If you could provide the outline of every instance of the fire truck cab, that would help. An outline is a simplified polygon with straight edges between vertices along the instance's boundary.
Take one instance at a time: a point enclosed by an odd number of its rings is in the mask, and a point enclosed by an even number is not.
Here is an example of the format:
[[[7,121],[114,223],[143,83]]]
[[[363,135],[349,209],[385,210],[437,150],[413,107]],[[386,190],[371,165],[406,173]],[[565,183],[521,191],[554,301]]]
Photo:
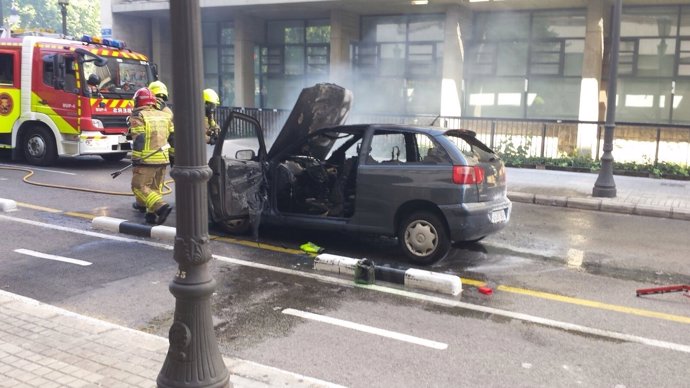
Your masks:
[[[131,149],[131,143],[126,139],[128,117],[133,107],[132,98],[136,90],[147,85],[156,78],[156,69],[145,56],[127,49],[122,41],[84,36],[80,41],[40,36],[25,36],[0,39],[0,148],[11,149],[14,161],[23,158],[30,164],[45,166],[50,165],[60,156],[99,155],[108,162],[123,159]]]

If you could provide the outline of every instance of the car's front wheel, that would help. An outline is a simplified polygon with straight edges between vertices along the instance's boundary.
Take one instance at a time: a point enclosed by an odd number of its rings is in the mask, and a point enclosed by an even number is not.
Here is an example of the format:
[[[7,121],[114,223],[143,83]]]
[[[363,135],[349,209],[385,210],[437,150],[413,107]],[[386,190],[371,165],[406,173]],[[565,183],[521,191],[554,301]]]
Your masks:
[[[450,246],[450,242],[446,228],[443,222],[436,214],[426,211],[416,211],[407,216],[399,226],[398,233],[399,244],[407,257],[417,264],[427,265],[439,260],[447,254]]]
[[[251,225],[248,218],[244,217],[246,218],[241,218],[229,220],[224,220],[216,222],[218,225],[224,232],[235,235],[239,235],[246,234],[249,230]]]

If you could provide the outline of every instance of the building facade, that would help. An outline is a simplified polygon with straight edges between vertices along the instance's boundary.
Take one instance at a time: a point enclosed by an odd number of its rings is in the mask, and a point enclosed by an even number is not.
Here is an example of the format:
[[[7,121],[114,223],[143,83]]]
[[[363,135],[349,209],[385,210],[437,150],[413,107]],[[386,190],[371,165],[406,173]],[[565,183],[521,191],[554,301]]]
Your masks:
[[[549,119],[600,121],[605,119],[606,85],[612,0],[323,0],[319,1],[275,0],[201,0],[205,86],[218,90],[224,106],[290,109],[302,87],[319,82],[335,82],[354,91],[354,112],[393,115],[436,115],[474,118]],[[616,120],[624,122],[690,124],[690,1],[686,0],[625,0],[622,15]],[[169,84],[174,100],[170,30],[167,1],[102,0],[102,28],[112,30],[114,37],[125,40],[136,50],[148,53],[160,69],[161,80]],[[580,124],[578,128],[576,149],[591,153],[598,126]]]

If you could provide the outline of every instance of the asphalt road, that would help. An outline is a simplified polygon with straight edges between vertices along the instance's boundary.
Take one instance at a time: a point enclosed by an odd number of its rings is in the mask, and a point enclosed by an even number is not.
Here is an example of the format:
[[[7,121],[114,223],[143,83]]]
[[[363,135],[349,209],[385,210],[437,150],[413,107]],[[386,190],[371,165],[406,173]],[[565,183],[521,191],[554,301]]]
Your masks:
[[[390,284],[358,288],[350,280],[313,271],[310,257],[289,252],[305,241],[315,242],[331,253],[373,258],[378,264],[407,267],[391,239],[356,239],[346,236],[274,228],[260,230],[261,249],[220,237],[212,242],[212,270],[219,285],[213,298],[214,320],[222,352],[234,356],[353,387],[486,386],[686,386],[690,346],[687,334],[690,323],[690,300],[679,293],[635,298],[635,289],[660,284],[689,282],[690,268],[686,258],[688,222],[519,204],[515,204],[511,223],[504,231],[477,244],[455,248],[447,258],[427,269],[461,275],[465,290],[459,297],[407,291]],[[89,217],[101,214],[138,221],[141,216],[129,207],[132,197],[33,186],[20,182],[24,172],[0,169],[0,197],[20,201],[20,211],[0,214],[4,242],[0,248],[0,288],[101,319],[166,336],[175,303],[167,288],[176,268],[169,243],[92,230]],[[127,163],[108,164],[92,158],[62,160],[59,166],[35,172],[31,179],[40,182],[127,193],[129,174],[112,181],[109,174]],[[485,283],[494,289],[493,295],[479,294],[475,286]]]

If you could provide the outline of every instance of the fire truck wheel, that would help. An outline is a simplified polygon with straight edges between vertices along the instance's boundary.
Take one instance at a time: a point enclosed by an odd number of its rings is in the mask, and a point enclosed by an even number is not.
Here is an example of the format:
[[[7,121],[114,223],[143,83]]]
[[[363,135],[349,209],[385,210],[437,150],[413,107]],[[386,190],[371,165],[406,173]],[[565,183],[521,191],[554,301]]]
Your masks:
[[[127,152],[124,152],[120,153],[100,154],[101,158],[108,162],[117,162],[121,160],[127,156]]]
[[[51,132],[43,127],[37,126],[28,129],[24,134],[22,145],[25,157],[27,162],[34,165],[44,166],[51,165],[57,158],[57,153],[55,141]]]

